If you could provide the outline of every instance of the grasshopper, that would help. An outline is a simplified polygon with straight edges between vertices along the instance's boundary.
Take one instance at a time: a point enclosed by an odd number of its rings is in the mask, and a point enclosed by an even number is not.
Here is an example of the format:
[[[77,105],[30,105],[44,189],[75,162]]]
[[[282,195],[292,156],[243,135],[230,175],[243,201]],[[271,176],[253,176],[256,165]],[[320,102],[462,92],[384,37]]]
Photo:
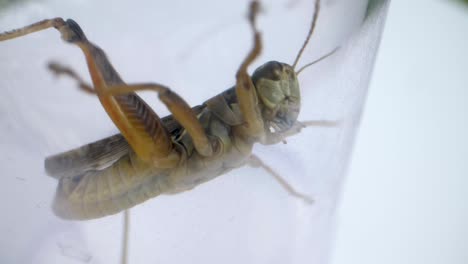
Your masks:
[[[306,67],[330,55],[333,51],[295,71],[298,62],[312,35],[319,15],[320,1],[317,0],[309,32],[292,66],[285,63],[270,61],[261,66],[250,76],[247,71],[248,67],[260,55],[262,48],[262,39],[255,23],[260,7],[259,1],[252,1],[249,8],[248,19],[253,35],[253,47],[248,53],[236,72],[236,82],[234,86],[194,107],[190,107],[182,98],[165,85],[154,83],[126,84],[114,68],[101,48],[89,41],[80,27],[74,20],[58,18],[44,20],[25,27],[0,34],[0,41],[8,40],[53,27],[59,31],[63,40],[79,47],[85,56],[92,84],[85,83],[71,68],[55,63],[49,64],[49,68],[54,74],[67,76],[75,80],[81,90],[96,95],[120,133],[66,152],[45,158],[45,169],[48,175],[59,180],[52,208],[55,214],[61,218],[82,220],[102,217],[123,211],[161,194],[174,194],[190,190],[198,185],[244,165],[264,168],[292,195],[308,202],[313,200],[298,192],[279,175],[252,153],[253,144],[258,143],[267,145],[282,142],[287,137],[298,133],[306,126],[334,126],[335,122],[323,121],[297,122],[301,103],[300,90],[297,76]],[[148,89],[157,92],[160,100],[170,111],[171,115],[161,118],[134,92]]]

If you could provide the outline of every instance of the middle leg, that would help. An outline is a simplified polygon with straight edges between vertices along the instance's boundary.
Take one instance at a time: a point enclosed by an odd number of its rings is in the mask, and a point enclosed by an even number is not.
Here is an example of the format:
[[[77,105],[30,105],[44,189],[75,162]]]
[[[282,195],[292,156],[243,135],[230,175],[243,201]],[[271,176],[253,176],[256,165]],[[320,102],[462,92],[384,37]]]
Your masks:
[[[65,75],[71,78],[77,82],[79,88],[85,92],[88,93],[92,94],[96,94],[96,92],[92,86],[84,81],[75,71],[68,67],[55,62],[50,62],[48,65],[49,70],[54,74],[57,76],[61,75]]]
[[[311,205],[314,201],[312,198],[295,190],[286,180],[269,166],[263,162],[260,158],[253,154],[249,157],[248,161],[248,165],[255,168],[262,168],[272,176],[290,195],[303,200],[305,202]]]

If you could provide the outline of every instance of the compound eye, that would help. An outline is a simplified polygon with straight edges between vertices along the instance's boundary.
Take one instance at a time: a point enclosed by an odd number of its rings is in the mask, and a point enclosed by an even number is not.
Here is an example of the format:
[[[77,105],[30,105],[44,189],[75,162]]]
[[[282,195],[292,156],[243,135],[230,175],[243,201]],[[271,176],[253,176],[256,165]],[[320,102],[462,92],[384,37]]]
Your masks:
[[[283,67],[279,62],[272,62],[271,65],[271,69],[272,77],[274,77],[270,79],[274,80],[280,80],[282,75]]]
[[[283,67],[283,66],[280,62],[274,61],[270,63],[272,70],[277,71],[282,71]]]
[[[274,61],[270,61],[263,66],[261,72],[262,70],[262,77],[273,81],[277,81],[281,80],[282,76],[283,69],[283,65],[281,63]]]

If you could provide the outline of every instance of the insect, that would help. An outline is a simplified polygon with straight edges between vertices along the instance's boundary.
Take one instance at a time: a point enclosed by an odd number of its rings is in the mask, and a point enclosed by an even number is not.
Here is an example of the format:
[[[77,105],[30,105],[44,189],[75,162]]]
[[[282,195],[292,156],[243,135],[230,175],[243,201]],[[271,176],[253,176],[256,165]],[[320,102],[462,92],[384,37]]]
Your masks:
[[[250,76],[247,71],[248,67],[258,56],[262,49],[262,39],[256,25],[256,20],[260,6],[258,1],[251,1],[248,17],[255,43],[237,70],[235,86],[209,99],[200,105],[191,107],[178,95],[162,84],[154,83],[125,84],[106,56],[103,50],[88,40],[79,25],[71,19],[65,20],[61,18],[47,19],[25,27],[0,34],[0,41],[8,40],[53,27],[59,31],[63,40],[79,47],[84,54],[93,85],[84,82],[71,68],[55,63],[49,64],[49,70],[58,75],[64,75],[76,80],[80,89],[97,96],[105,110],[121,133],[45,159],[45,169],[47,174],[57,179],[58,183],[53,209],[56,215],[65,219],[90,219],[118,213],[161,194],[173,194],[190,190],[198,185],[246,164],[264,168],[292,195],[310,202],[310,198],[296,191],[282,178],[251,152],[254,143],[269,144],[279,143],[287,137],[298,133],[306,126],[332,126],[336,123],[325,121],[315,121],[301,122],[297,121],[301,103],[300,92],[297,76],[306,67],[330,55],[334,51],[296,71],[296,66],[314,30],[321,2],[317,0],[311,26],[305,41],[292,66],[275,61],[266,62]],[[161,119],[135,92],[142,90],[151,90],[157,92],[160,99],[172,114]]]

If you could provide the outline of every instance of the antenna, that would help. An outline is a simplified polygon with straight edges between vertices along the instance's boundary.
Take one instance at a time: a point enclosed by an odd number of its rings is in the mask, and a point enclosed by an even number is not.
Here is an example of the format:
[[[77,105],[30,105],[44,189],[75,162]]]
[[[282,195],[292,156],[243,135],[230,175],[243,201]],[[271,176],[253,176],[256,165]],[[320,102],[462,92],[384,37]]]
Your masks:
[[[318,59],[303,66],[296,72],[297,77],[303,70],[312,65],[319,62],[324,59],[335,53],[340,47],[338,46],[330,52],[324,55]]]
[[[299,52],[298,53],[292,66],[294,70],[299,60],[309,41],[312,35],[315,28],[318,17],[318,16],[320,9],[320,0],[316,0],[315,3],[315,8],[314,12],[313,17],[309,31],[305,41],[304,42]]]

